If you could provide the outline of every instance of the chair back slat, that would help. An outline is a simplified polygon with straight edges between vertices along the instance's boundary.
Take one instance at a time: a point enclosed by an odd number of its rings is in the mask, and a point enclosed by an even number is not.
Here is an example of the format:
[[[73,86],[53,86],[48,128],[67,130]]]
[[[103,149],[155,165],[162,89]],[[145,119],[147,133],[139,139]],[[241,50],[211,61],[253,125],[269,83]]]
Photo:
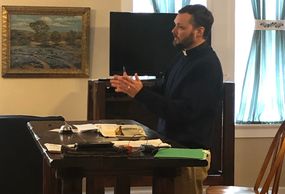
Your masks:
[[[272,191],[275,191],[270,193],[275,194],[279,193],[278,192],[280,178],[282,169],[282,165],[284,160],[285,152],[285,142],[283,137],[282,139],[282,145],[281,145],[279,153],[276,159],[276,167],[275,172],[273,172],[272,171],[273,177],[274,175],[273,173],[277,173],[275,174],[275,178],[273,184]],[[267,183],[270,184],[270,183],[271,182]]]
[[[282,169],[284,159],[284,155],[282,159],[281,157],[281,162],[277,170],[277,171],[273,184],[272,190],[272,194],[277,194],[278,192],[280,179],[281,175]],[[279,150],[280,148],[280,152],[282,152],[282,144],[284,141],[285,136],[285,132],[284,132],[285,130],[283,130],[283,132],[282,137],[280,137],[281,139],[279,147],[280,147]]]
[[[284,139],[285,133],[285,121],[284,121],[279,128],[271,144],[268,152],[266,156],[259,174],[255,184],[254,189],[257,193],[259,193],[258,188],[259,190],[262,181],[264,178],[264,182],[260,192],[260,194],[263,194],[268,193],[269,188],[273,180],[272,194],[274,194],[274,192],[278,193],[278,190],[283,161],[284,160],[285,148],[285,143]],[[264,176],[266,172],[267,169],[267,176]],[[271,165],[269,167],[269,165],[271,161]]]
[[[281,154],[282,150],[281,148],[284,140],[284,129],[283,131],[281,127],[280,134],[278,134],[277,138],[279,138],[275,146],[275,149],[272,157],[271,168],[270,170],[274,171],[273,167],[277,164],[273,162],[277,160],[278,155],[279,151]],[[276,170],[275,177],[273,174],[274,178],[272,188],[271,194],[277,194],[278,192],[280,178],[282,169],[282,165],[283,163],[284,157],[281,156],[280,160],[281,160],[279,165],[278,166]],[[268,182],[268,189],[270,185],[270,182]]]
[[[280,178],[282,170],[282,165],[283,161],[282,161],[280,166],[278,168],[275,178],[273,183],[272,192],[270,193],[275,194],[276,194],[278,193]],[[284,161],[284,158],[283,159]]]

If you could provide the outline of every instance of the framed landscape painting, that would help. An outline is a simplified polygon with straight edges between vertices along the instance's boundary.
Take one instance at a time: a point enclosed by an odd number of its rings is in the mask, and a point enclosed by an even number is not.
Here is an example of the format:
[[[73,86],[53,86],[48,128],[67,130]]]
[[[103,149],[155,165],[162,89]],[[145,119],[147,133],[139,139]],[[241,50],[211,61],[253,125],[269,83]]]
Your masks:
[[[90,8],[84,7],[48,7],[26,6],[2,6],[2,77],[89,77],[89,41],[90,19]]]

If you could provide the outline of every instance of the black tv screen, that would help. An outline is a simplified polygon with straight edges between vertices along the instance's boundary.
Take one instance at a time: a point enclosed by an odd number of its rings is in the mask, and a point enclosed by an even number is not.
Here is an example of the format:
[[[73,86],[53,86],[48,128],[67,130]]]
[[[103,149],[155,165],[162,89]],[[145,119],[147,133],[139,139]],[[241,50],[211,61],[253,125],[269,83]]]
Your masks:
[[[118,74],[122,74],[123,65],[130,76],[137,72],[140,76],[148,75],[146,76],[155,76],[159,77],[166,68],[177,53],[177,49],[174,48],[172,44],[173,38],[171,31],[174,26],[174,21],[176,14],[158,13],[137,13],[115,12],[110,12],[110,64],[109,69],[110,75]]]

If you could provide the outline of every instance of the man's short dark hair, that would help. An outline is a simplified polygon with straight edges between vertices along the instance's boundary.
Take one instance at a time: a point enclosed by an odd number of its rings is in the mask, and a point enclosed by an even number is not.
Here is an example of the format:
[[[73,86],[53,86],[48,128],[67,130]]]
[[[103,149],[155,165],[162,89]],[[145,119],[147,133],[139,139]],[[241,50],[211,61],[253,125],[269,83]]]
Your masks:
[[[207,39],[208,35],[210,34],[212,25],[214,21],[213,15],[212,14],[205,6],[197,4],[193,5],[188,5],[182,8],[177,12],[181,14],[183,13],[187,13],[192,15],[192,24],[197,27],[201,26],[205,28],[204,34],[204,38]]]

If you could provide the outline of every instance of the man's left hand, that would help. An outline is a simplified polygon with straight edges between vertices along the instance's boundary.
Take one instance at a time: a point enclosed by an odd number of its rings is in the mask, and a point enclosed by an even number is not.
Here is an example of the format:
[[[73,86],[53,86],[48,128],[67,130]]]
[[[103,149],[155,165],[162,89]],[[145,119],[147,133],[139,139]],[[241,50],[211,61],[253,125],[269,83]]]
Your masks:
[[[135,79],[132,79],[130,76],[129,77],[125,71],[122,76],[118,75],[114,75],[114,78],[110,80],[111,86],[114,87],[116,92],[122,92],[130,96],[131,97],[135,97],[138,92],[142,89],[143,85],[136,72],[135,76],[134,74]]]

